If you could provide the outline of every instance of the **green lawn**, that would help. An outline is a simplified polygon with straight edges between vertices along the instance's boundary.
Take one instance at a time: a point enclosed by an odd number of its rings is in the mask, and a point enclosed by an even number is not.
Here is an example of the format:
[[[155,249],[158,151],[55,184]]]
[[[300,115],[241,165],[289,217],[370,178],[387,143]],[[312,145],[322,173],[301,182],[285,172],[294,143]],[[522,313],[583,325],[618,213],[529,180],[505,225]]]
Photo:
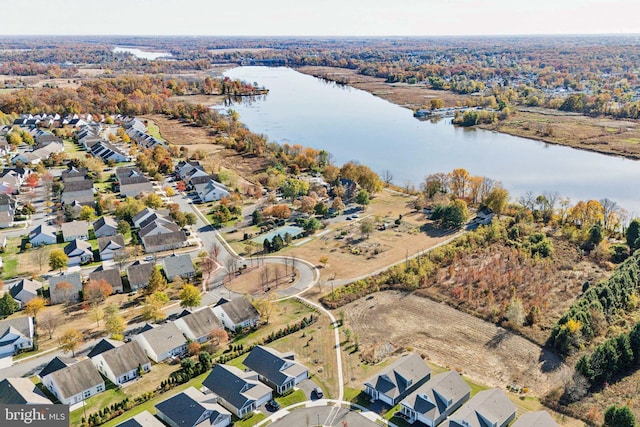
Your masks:
[[[147,134],[148,134],[159,140],[163,142],[165,142],[165,141],[160,134],[160,131],[158,126],[151,120],[147,120]]]
[[[266,418],[266,415],[262,413],[254,413],[250,418],[242,420],[237,421],[232,424],[235,427],[248,427],[253,426],[259,422],[260,421]]]
[[[292,393],[283,397],[279,397],[275,399],[282,407],[286,407],[298,403],[306,401],[306,396],[302,390],[298,389]]]
[[[85,401],[85,408],[80,408],[70,413],[70,421],[71,425],[80,425],[86,409],[87,416],[98,411],[106,406],[109,406],[113,403],[122,401],[128,395],[106,379],[105,384],[108,390],[91,397]]]
[[[18,264],[16,256],[8,256],[3,258],[3,276],[2,274],[3,279],[9,279],[15,277],[17,274],[17,264]]]
[[[210,372],[209,371],[193,379],[188,382],[170,390],[170,391],[163,393],[148,401],[131,409],[124,414],[111,420],[103,425],[106,427],[112,427],[146,410],[155,415],[155,405],[185,390],[190,387],[195,387],[196,389],[200,389],[204,380]]]

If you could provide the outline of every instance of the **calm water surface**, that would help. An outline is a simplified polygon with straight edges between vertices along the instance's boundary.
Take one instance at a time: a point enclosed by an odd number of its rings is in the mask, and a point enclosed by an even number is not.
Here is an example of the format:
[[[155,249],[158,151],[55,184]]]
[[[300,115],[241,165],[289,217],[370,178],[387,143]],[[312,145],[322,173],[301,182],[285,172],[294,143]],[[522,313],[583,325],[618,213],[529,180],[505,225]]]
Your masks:
[[[133,54],[135,57],[143,59],[154,60],[160,58],[170,58],[172,55],[168,52],[157,52],[145,51],[137,48],[129,47],[116,46],[113,50],[114,53],[118,53],[125,52]]]
[[[401,186],[408,182],[418,185],[428,173],[447,172],[459,167],[465,168],[473,175],[487,176],[499,181],[516,197],[530,191],[538,194],[544,191],[558,191],[561,195],[570,197],[571,201],[608,198],[617,202],[631,213],[640,214],[640,162],[563,147],[478,129],[457,128],[447,119],[436,123],[414,119],[410,110],[395,105],[361,90],[336,85],[286,68],[252,67],[238,67],[225,72],[226,76],[266,86],[270,91],[268,95],[246,100],[231,107],[240,114],[240,120],[254,132],[266,134],[270,140],[281,143],[299,144],[329,151],[338,165],[354,159],[378,172],[391,171],[394,183]]]

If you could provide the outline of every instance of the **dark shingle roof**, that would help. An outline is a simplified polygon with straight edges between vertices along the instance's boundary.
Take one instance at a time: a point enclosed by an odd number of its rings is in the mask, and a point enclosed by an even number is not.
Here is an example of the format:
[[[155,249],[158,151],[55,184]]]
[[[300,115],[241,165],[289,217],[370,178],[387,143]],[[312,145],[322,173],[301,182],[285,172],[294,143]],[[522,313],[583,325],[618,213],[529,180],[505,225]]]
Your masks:
[[[50,404],[52,403],[35,385],[29,378],[8,378],[0,381],[0,403],[5,404]]]
[[[118,245],[122,248],[124,248],[125,247],[124,238],[121,234],[117,234],[114,236],[106,236],[100,237],[98,238],[98,242],[99,252],[101,252],[112,242]]]
[[[54,372],[67,367],[75,363],[75,359],[62,357],[56,357],[51,360],[39,374],[40,377],[42,378]]]
[[[418,413],[435,420],[457,403],[469,397],[470,391],[470,387],[457,372],[450,371],[438,374],[433,377],[427,382],[414,391],[401,402],[404,406],[410,407]],[[451,404],[447,405],[448,400]]]
[[[494,388],[495,389],[484,390],[479,392],[463,406],[453,414],[441,425],[444,427],[483,427],[489,423],[489,425],[496,424],[500,426],[515,416],[516,411],[516,407],[506,395],[500,389]]]
[[[123,286],[122,284],[122,280],[119,269],[115,268],[107,269],[97,270],[91,273],[89,277],[91,281],[99,281],[103,279],[113,287],[114,291],[122,290]]]
[[[124,344],[119,341],[107,339],[101,339],[93,348],[87,355],[87,357],[91,358],[105,352],[120,346]]]
[[[249,373],[244,372],[233,366],[217,364],[203,382],[203,385],[236,408],[241,409],[251,401],[262,396],[272,391],[267,386],[254,380],[249,379],[252,375]]]
[[[143,286],[148,284],[151,275],[155,267],[154,263],[143,263],[137,260],[134,264],[130,265],[127,269],[127,273],[130,285]]]
[[[186,237],[185,233],[181,230],[177,230],[170,233],[160,234],[142,237],[145,248],[153,247],[163,245],[176,245],[176,249],[181,244],[186,243]]]
[[[192,387],[191,387],[180,393],[156,405],[156,409],[161,412],[176,425],[182,427],[194,427],[199,419],[203,416],[205,412],[210,411],[210,415],[207,418],[208,422],[198,424],[198,426],[211,425],[215,425],[221,422],[223,417],[230,419],[230,413],[216,403],[212,403],[211,397],[206,395]]]
[[[296,377],[308,369],[302,365],[287,358],[288,356],[268,347],[262,346],[256,346],[251,351],[243,363],[248,368],[256,372],[273,383],[279,386],[283,386],[289,380]]]
[[[411,353],[402,357],[387,367],[381,372],[367,380],[365,383],[380,392],[394,399],[406,392],[409,388],[430,375],[431,371],[429,367],[417,353]]]
[[[109,366],[116,377],[120,376],[126,373],[138,368],[138,366],[146,364],[149,360],[138,342],[132,341],[125,344],[106,351],[101,354],[105,361]]]

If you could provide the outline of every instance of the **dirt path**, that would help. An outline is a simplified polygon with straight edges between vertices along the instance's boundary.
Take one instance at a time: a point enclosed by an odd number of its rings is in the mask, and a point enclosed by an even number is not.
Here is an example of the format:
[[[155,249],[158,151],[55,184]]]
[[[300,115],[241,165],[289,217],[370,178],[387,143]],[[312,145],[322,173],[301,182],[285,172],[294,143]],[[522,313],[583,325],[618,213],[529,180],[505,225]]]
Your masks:
[[[529,388],[532,394],[541,396],[571,374],[570,368],[561,364],[555,356],[529,341],[508,331],[447,306],[425,298],[393,292],[381,292],[371,297],[361,299],[344,307],[348,323],[359,336],[363,353],[371,352],[389,343],[396,349],[406,349],[411,347],[416,351],[425,355],[436,364],[453,369],[458,369],[475,381],[490,386],[505,387],[510,384]]]

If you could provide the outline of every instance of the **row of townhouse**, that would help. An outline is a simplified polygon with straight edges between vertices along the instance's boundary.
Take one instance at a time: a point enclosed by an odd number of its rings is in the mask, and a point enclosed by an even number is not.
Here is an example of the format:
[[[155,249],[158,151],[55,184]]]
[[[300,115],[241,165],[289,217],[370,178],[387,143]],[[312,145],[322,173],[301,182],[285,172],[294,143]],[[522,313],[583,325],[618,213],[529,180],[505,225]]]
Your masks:
[[[189,190],[194,191],[201,203],[206,203],[219,200],[230,196],[230,192],[226,186],[217,181],[216,177],[207,173],[202,165],[196,161],[182,161],[176,165],[175,172],[176,178],[184,182]]]

